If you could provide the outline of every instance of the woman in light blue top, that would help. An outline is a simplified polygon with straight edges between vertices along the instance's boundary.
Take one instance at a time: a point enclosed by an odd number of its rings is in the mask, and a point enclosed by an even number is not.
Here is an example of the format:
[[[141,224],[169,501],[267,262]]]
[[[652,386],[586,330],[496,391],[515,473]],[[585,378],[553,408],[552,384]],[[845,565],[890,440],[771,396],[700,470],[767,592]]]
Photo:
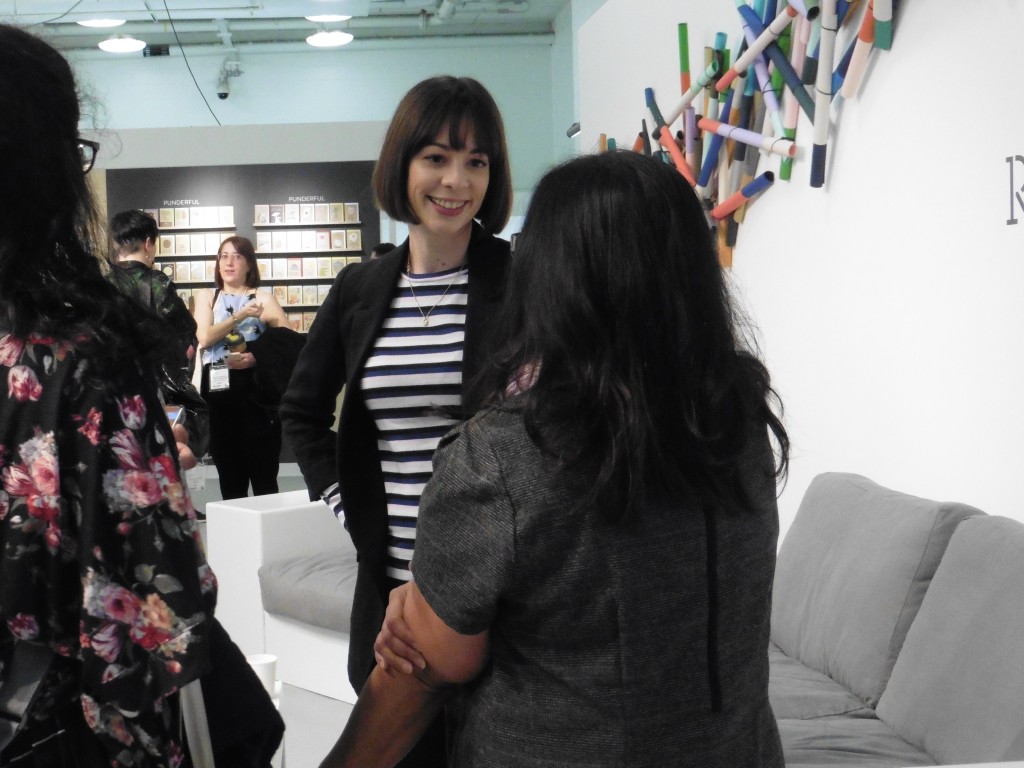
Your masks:
[[[258,338],[268,326],[287,326],[287,316],[271,292],[258,289],[260,281],[253,244],[247,238],[234,236],[226,239],[219,248],[215,276],[216,290],[203,290],[197,297],[195,312],[203,365],[201,391],[210,406],[211,452],[218,474],[222,498],[227,499],[247,496],[250,484],[254,495],[276,493],[281,443],[280,421],[254,403],[254,368],[256,360],[250,351],[228,352],[226,337],[235,330],[248,342]]]

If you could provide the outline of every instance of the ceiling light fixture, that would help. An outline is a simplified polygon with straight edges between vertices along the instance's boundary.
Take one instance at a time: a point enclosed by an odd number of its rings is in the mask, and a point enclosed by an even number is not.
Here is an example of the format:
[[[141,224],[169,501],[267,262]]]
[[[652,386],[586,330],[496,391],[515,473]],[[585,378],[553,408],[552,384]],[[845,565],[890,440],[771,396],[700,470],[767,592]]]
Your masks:
[[[324,15],[305,16],[306,19],[315,23],[326,23],[346,21],[353,17],[349,15],[326,14]]]
[[[120,26],[126,23],[125,19],[100,18],[96,19],[90,19],[77,21],[76,23],[82,26],[93,28],[110,28]]]
[[[352,34],[336,29],[334,30],[320,30],[306,38],[306,42],[310,45],[316,47],[337,47],[345,45],[351,42],[354,38]]]
[[[106,52],[115,53],[128,53],[140,51],[146,47],[146,43],[129,35],[117,35],[102,41],[98,44],[99,48]]]

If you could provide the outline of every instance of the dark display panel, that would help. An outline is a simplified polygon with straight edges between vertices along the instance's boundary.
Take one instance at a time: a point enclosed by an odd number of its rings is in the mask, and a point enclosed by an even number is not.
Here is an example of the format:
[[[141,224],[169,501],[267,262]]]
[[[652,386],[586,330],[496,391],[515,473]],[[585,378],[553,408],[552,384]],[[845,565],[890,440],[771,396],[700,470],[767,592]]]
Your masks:
[[[132,207],[152,212],[161,229],[157,265],[173,279],[187,302],[197,290],[212,286],[216,249],[224,238],[236,234],[250,239],[256,248],[262,283],[274,292],[296,330],[307,331],[336,274],[346,266],[362,259],[379,240],[379,218],[370,185],[374,161],[216,166],[111,170],[107,172],[107,205],[109,216]]]

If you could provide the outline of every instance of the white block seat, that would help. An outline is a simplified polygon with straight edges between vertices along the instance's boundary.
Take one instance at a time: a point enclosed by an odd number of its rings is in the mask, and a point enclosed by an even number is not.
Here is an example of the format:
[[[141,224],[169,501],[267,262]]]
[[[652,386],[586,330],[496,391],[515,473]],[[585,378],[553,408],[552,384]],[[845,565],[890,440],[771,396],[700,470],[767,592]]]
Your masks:
[[[288,656],[288,683],[354,704],[356,696],[347,679],[347,661],[350,620],[357,568],[355,549],[346,541],[347,546],[340,550],[296,557],[264,564],[258,572],[265,615],[265,632],[268,652]]]
[[[357,698],[346,677],[349,641],[348,624],[355,579],[355,554],[348,534],[321,501],[310,502],[306,491],[299,490],[264,496],[212,502],[207,505],[208,557],[219,583],[217,615],[231,636],[246,654],[269,653],[276,655],[278,681],[352,704]],[[286,577],[268,579],[273,613],[264,610],[259,571],[266,565],[269,572],[291,574]],[[298,615],[280,608],[293,603],[311,609]],[[293,580],[297,598],[290,598],[287,578]],[[351,578],[342,576],[351,567]]]

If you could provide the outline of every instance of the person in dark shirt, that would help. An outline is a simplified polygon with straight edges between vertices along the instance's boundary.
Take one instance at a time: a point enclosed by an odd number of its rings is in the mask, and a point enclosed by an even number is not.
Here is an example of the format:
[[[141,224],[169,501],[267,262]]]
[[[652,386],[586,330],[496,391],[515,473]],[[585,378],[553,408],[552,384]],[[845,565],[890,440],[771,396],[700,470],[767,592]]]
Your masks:
[[[579,158],[549,172],[535,188],[512,264],[499,323],[508,334],[478,380],[486,407],[444,436],[433,457],[433,473],[422,495],[411,581],[392,590],[384,626],[375,645],[377,661],[341,736],[320,768],[382,768],[395,763],[446,701],[458,696],[449,767],[783,768],[781,741],[768,698],[768,634],[778,529],[776,482],[787,466],[788,441],[765,366],[745,342],[700,201],[676,169],[636,152],[612,152]]]
[[[165,367],[172,380],[176,380],[183,370],[187,369],[195,353],[196,322],[176,290],[175,284],[168,276],[154,268],[159,233],[156,221],[142,210],[128,210],[116,214],[110,221],[111,236],[115,244],[116,263],[112,266],[114,279],[121,287],[157,312],[171,327],[176,342],[167,352]]]

